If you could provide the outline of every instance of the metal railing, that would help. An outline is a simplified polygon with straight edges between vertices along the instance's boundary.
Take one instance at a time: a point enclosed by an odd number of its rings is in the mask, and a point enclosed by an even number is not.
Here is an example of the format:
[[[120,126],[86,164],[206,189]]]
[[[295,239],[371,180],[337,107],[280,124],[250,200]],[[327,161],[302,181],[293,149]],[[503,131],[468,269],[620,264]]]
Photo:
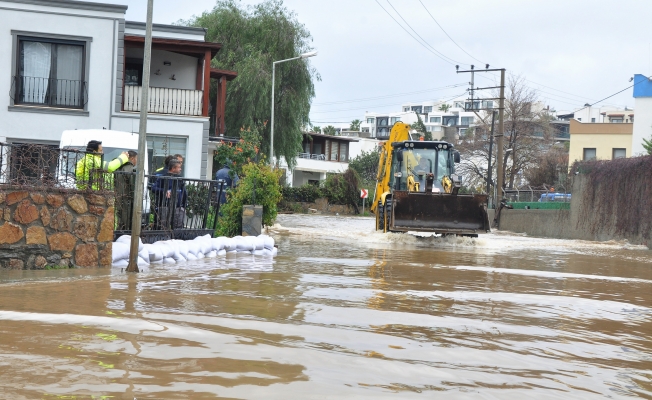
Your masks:
[[[321,160],[326,160],[325,155],[323,154],[318,154],[302,153],[298,153],[298,158],[306,159]]]
[[[503,190],[504,198],[508,200],[508,202],[571,202],[571,194],[563,187],[557,190],[544,189],[527,187],[528,188],[512,189],[507,189]]]
[[[14,76],[10,95],[14,101],[14,104],[35,105],[62,108],[83,108],[87,102],[87,83],[80,80],[56,79],[38,77],[20,76]]]
[[[154,113],[195,116],[201,116],[203,111],[203,90],[178,89],[150,87],[148,101],[148,112]],[[123,111],[140,111],[141,105],[140,105],[142,86],[124,86],[124,100]]]
[[[0,184],[38,188],[52,187],[57,188],[71,188],[90,187],[99,190],[112,190],[111,181],[101,170],[103,159],[101,155],[97,155],[83,163],[82,161],[89,153],[75,149],[61,149],[56,146],[26,143],[0,143]],[[80,168],[80,177],[76,177],[78,164]]]
[[[215,230],[220,207],[220,198],[226,189],[225,181],[191,179],[168,176],[145,175],[146,187],[144,188],[143,213],[141,223],[141,240],[145,243],[152,243],[159,240],[176,239],[190,239],[208,234],[212,236]],[[135,173],[118,172],[114,174],[115,190],[115,205],[116,227],[114,234],[115,238],[126,234],[130,234],[132,225],[133,196],[135,187]]]

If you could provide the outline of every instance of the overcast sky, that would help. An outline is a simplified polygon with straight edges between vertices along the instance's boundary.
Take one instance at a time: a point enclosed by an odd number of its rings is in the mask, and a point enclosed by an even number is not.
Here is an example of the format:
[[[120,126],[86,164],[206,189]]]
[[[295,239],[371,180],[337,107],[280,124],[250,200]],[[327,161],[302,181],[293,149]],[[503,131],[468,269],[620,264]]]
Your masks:
[[[455,73],[455,63],[466,69],[471,64],[483,67],[488,62],[492,68],[507,68],[508,72],[526,78],[529,86],[538,90],[539,98],[555,110],[572,110],[597,101],[628,87],[630,77],[637,73],[652,75],[652,0],[601,1],[558,0],[538,1],[513,0],[485,1],[386,0],[284,0],[285,7],[294,11],[313,36],[313,46],[320,54],[310,60],[323,78],[317,83],[311,118],[316,125],[362,119],[365,111],[389,112],[400,111],[401,103],[445,99],[464,94],[470,75]],[[215,0],[154,0],[154,23],[170,23],[198,15],[214,6]],[[147,0],[103,0],[107,2],[128,5],[127,20],[145,21]],[[632,88],[601,103],[633,107]],[[484,74],[490,79],[476,78],[476,86],[491,86],[494,75]],[[420,44],[402,28],[416,37],[420,35],[427,44]],[[243,4],[256,4],[256,0],[243,0]],[[432,16],[452,39],[438,27]],[[436,51],[450,60],[438,58]],[[395,22],[380,5],[400,23]]]

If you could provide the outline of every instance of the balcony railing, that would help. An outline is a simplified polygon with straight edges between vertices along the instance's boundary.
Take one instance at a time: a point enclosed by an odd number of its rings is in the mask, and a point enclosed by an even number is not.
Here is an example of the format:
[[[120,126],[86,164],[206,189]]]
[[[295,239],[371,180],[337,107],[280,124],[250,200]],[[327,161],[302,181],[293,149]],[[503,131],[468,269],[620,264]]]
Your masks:
[[[298,156],[298,158],[308,159],[319,160],[324,160],[326,159],[324,154],[317,154],[303,153],[299,153]]]
[[[58,79],[24,76],[14,76],[10,93],[14,101],[14,104],[33,105],[62,108],[83,108],[87,101],[87,86],[86,82],[78,80]]]
[[[203,91],[199,90],[194,90],[163,88],[150,87],[148,112],[155,113],[194,116],[201,116],[203,108]],[[125,86],[125,93],[123,111],[140,112],[140,101],[142,86]]]

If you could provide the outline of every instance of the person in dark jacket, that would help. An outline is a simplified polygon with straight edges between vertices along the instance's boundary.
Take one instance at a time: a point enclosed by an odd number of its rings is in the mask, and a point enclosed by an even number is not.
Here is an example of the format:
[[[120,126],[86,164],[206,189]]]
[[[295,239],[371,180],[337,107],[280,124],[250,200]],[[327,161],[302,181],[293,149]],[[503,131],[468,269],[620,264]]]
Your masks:
[[[187,205],[188,197],[183,179],[175,179],[180,178],[181,164],[178,160],[174,159],[169,162],[167,171],[158,178],[152,190],[154,194],[158,216],[157,221],[158,229],[174,229],[183,228],[185,217],[185,209]]]
[[[229,160],[227,160],[221,169],[216,172],[215,179],[219,181],[224,181],[224,184],[221,196],[219,200],[220,204],[226,203],[226,191],[238,185],[239,178],[235,172],[231,170],[232,162]]]
[[[128,161],[119,168],[114,175],[116,202],[116,213],[118,216],[118,230],[131,230],[131,218],[133,207],[133,202],[135,186],[135,167],[137,163],[137,152],[129,149],[128,154]]]

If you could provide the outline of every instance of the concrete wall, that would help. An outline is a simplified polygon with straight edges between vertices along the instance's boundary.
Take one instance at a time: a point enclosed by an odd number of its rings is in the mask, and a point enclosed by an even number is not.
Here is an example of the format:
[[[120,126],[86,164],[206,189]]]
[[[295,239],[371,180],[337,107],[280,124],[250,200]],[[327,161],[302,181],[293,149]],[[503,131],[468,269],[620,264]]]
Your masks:
[[[172,88],[179,89],[196,90],[197,67],[199,60],[197,57],[188,56],[163,50],[152,49],[151,73],[150,78],[150,87]],[[126,48],[126,54],[127,58],[134,58],[142,60],[144,55],[144,49],[140,48]],[[171,62],[169,66],[163,64],[167,61]],[[175,80],[169,79],[175,74]],[[157,71],[161,74],[156,76]]]
[[[632,138],[633,124],[629,123],[583,123],[573,119],[570,122],[570,133],[569,166],[575,161],[583,161],[583,148],[596,148],[596,159],[607,160],[612,160],[613,148],[625,148],[627,157],[632,157]]]
[[[81,192],[76,190],[54,189],[36,191],[6,186],[0,189],[0,268],[19,269],[42,269],[48,266],[110,267],[112,260],[112,245],[114,229],[114,197],[112,193]]]
[[[631,243],[646,245],[652,249],[652,232],[645,232],[638,234],[619,234],[616,229],[615,213],[613,218],[609,218],[609,222],[605,224],[597,223],[599,217],[585,219],[581,217],[582,194],[590,179],[584,175],[578,175],[574,177],[573,186],[574,197],[570,204],[570,210],[517,210],[503,209],[501,213],[500,230],[504,230],[519,233],[525,233],[531,236],[552,238],[599,241],[618,240],[627,240]],[[636,207],[636,204],[628,204],[625,198],[621,203],[629,207]],[[490,212],[490,221],[493,221],[493,212]],[[627,198],[627,193],[622,195]]]

